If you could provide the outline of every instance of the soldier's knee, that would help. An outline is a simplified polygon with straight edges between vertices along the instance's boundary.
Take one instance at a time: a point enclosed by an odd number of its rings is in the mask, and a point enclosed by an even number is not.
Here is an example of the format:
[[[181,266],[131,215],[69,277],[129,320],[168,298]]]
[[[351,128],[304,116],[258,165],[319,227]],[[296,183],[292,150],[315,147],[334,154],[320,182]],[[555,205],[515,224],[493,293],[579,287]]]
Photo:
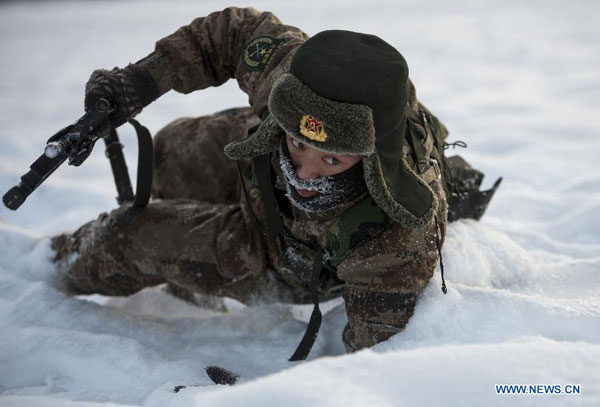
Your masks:
[[[190,119],[178,119],[168,124],[157,132],[153,138],[154,160],[154,168],[157,169],[161,167],[167,156],[177,152],[176,146],[181,144],[182,135],[185,129],[184,122]]]

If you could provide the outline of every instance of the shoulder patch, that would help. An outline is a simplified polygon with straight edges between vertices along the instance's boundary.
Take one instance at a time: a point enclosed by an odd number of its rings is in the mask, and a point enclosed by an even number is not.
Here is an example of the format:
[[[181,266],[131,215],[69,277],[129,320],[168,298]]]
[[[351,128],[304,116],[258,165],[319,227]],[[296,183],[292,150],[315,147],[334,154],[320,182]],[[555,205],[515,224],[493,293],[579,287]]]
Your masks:
[[[244,65],[250,70],[257,71],[263,71],[276,51],[283,43],[287,42],[287,39],[278,39],[267,36],[262,36],[253,39],[245,46],[242,57]]]

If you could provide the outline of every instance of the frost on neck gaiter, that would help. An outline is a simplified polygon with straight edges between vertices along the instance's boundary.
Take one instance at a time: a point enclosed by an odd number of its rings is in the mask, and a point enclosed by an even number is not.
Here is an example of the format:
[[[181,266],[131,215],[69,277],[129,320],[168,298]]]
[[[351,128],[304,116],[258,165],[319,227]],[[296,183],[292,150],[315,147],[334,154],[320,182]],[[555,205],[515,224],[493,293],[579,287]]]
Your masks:
[[[362,166],[362,162],[343,172],[332,176],[321,177],[316,179],[304,180],[298,177],[290,156],[285,139],[282,139],[279,149],[280,164],[286,186],[286,195],[290,201],[294,206],[302,211],[310,213],[317,213],[326,211],[337,208],[352,201],[360,195],[366,192],[366,185],[364,181]],[[297,193],[296,188],[311,191],[317,191],[316,195],[306,198],[301,196]]]

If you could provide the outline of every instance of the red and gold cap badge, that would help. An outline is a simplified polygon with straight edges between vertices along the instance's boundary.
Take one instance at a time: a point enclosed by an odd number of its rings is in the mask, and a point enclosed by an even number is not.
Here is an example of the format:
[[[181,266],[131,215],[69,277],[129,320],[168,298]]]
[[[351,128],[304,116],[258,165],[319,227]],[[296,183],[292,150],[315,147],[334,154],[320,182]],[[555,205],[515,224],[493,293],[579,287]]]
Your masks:
[[[305,115],[301,118],[300,125],[300,133],[306,137],[310,139],[318,142],[322,142],[326,141],[327,137],[324,124],[313,117],[309,115]]]

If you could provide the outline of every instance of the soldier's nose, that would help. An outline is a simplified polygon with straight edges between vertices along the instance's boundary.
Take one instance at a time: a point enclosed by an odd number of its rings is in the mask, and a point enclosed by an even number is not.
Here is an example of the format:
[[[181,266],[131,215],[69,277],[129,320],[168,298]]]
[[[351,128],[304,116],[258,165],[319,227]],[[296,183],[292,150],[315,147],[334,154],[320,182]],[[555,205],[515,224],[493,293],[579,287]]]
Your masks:
[[[320,174],[318,173],[318,169],[314,166],[303,164],[305,165],[299,165],[296,169],[297,177],[303,180],[308,180],[315,179],[320,177]]]

